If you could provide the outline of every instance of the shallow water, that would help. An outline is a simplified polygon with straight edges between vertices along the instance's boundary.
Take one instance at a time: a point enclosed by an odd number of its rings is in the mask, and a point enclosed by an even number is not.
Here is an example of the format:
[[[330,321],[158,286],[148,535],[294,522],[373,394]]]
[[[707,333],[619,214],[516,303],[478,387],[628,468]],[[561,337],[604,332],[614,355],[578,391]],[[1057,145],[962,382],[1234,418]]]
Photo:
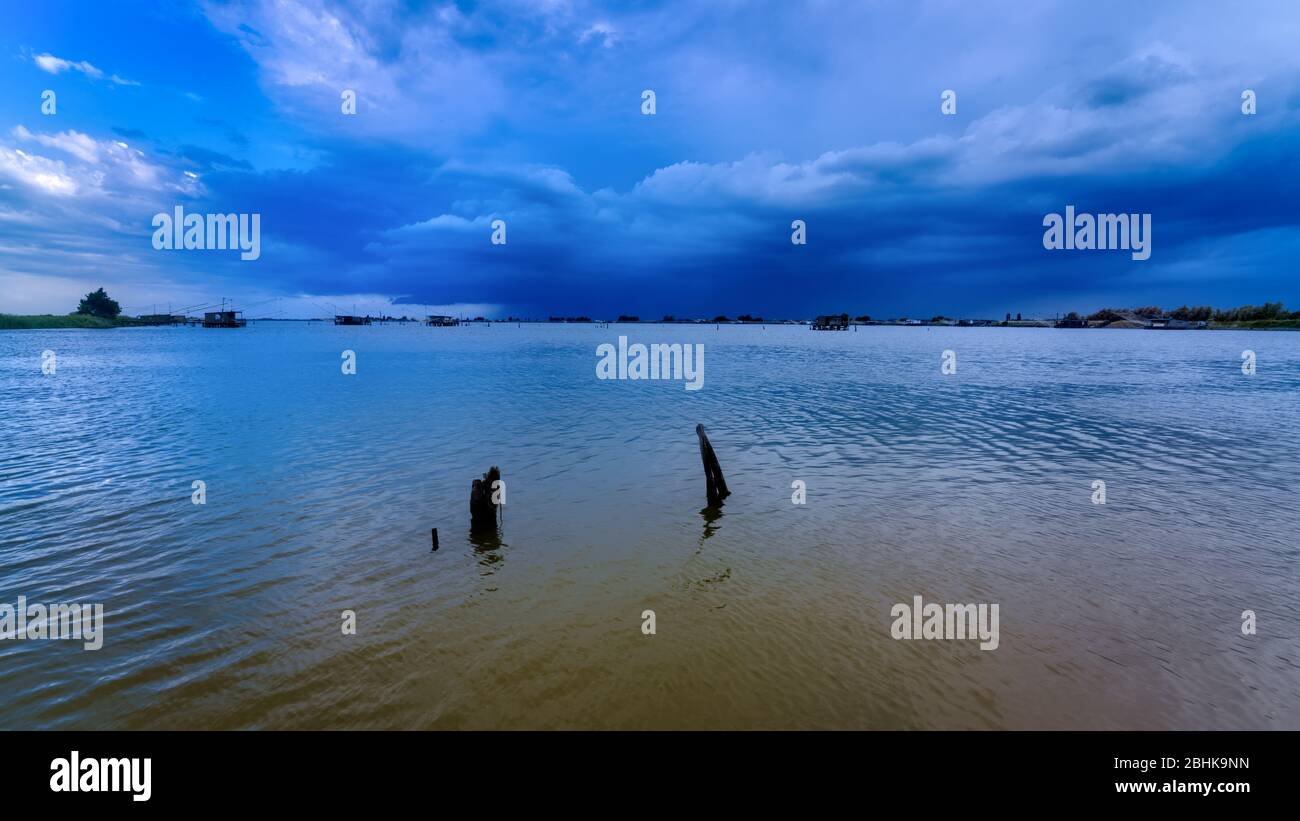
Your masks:
[[[1297,574],[1300,334],[875,327],[819,334],[802,327],[507,325],[442,328],[257,322],[242,330],[184,328],[0,332],[0,602],[103,602],[105,646],[86,652],[79,642],[0,641],[3,728],[515,728],[1300,728],[1300,578]],[[596,346],[624,334],[638,341],[705,343],[705,387],[595,379]],[[935,602],[1000,604],[1000,647],[987,652],[971,641],[894,641],[890,608],[917,595]],[[469,482],[495,463],[508,484],[500,542],[468,536]],[[695,423],[704,422],[733,492],[718,516],[706,514]],[[1258,635],[1242,636],[1242,610],[1256,611]],[[957,352],[957,374],[940,374],[941,351]],[[1258,374],[1241,374],[1242,350],[1257,352]],[[342,350],[357,352],[357,374],[340,373]],[[807,505],[791,504],[792,481],[807,482]],[[57,373],[41,374],[42,350],[57,352]],[[191,504],[191,481],[206,482],[207,504]],[[356,636],[339,629],[344,609],[357,613]],[[657,634],[641,634],[644,609],[656,611]],[[1106,481],[1107,504],[1092,504],[1094,479]]]

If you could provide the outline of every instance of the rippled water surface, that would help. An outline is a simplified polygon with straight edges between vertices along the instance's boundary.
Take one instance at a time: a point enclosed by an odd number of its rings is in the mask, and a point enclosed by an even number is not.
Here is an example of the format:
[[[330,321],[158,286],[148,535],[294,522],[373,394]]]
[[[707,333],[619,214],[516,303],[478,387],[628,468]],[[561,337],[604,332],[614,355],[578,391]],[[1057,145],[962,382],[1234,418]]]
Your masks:
[[[98,652],[72,642],[0,641],[3,728],[515,728],[1300,728],[1300,471],[1300,334],[878,327],[818,334],[801,327],[596,326],[340,327],[318,323],[256,323],[242,330],[182,328],[0,332],[0,602],[103,602],[106,642]],[[624,333],[634,341],[704,342],[705,384],[597,381],[595,347]],[[1000,604],[1000,648],[982,652],[974,642],[892,640],[890,608],[917,595],[936,602]],[[495,463],[508,484],[500,540],[469,538],[469,482]],[[704,422],[733,492],[718,516],[704,513],[704,483],[694,426]],[[339,372],[343,349],[357,352],[357,375]],[[939,373],[943,350],[957,352],[957,375]],[[1242,610],[1257,613],[1258,635],[1242,636]],[[1241,374],[1242,350],[1257,352],[1258,374]],[[342,635],[340,612],[357,612],[357,635]],[[791,504],[792,481],[807,482],[807,505]],[[657,635],[641,634],[644,609],[656,611]],[[206,482],[207,504],[191,504],[192,481]],[[41,374],[44,349],[57,352],[57,373]],[[1095,479],[1106,481],[1107,504],[1091,503]]]

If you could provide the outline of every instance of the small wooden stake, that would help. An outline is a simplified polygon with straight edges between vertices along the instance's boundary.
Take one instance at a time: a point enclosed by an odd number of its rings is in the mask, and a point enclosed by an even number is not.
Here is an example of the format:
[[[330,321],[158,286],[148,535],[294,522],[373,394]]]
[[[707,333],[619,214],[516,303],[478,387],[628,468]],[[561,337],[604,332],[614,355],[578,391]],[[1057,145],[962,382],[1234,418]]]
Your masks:
[[[721,505],[723,501],[730,493],[726,483],[716,455],[709,441],[702,424],[697,424],[696,430],[706,479],[706,490],[709,507],[716,507]]]
[[[438,532],[437,528],[432,528],[432,551],[437,551],[439,548]]]

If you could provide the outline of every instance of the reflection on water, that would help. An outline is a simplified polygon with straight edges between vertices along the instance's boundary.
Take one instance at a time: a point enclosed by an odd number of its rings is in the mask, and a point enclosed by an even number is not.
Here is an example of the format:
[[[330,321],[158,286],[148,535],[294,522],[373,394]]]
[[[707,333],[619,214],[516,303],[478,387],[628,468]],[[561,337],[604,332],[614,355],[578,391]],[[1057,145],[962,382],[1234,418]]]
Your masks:
[[[66,642],[0,641],[1,727],[437,727],[1300,728],[1300,584],[1297,573],[1300,334],[867,327],[850,334],[813,333],[804,328],[507,326],[484,329],[259,323],[231,333],[188,328],[0,332],[0,601],[103,602],[105,647],[86,653]],[[709,374],[703,390],[686,393],[678,383],[597,381],[594,349],[621,333],[641,342],[706,342]],[[927,601],[999,603],[1002,642],[992,653],[963,642],[892,641],[890,608],[919,594]],[[509,532],[468,533],[465,489],[491,463],[510,477]],[[705,504],[696,423],[704,423],[731,488],[725,515]],[[340,376],[338,351],[358,351],[358,374]],[[1240,374],[1241,351],[1250,348],[1262,364],[1253,378]],[[960,373],[941,375],[940,354],[958,351]],[[40,374],[43,349],[58,352],[57,376]],[[340,635],[339,613],[357,612],[357,635]],[[1258,613],[1259,635],[1239,631],[1245,609]],[[656,610],[657,635],[642,635],[639,615]],[[791,504],[792,481],[806,482],[807,504]],[[206,505],[191,503],[192,481],[206,482]],[[1107,482],[1107,504],[1091,503],[1097,479]],[[428,549],[433,527],[443,535],[440,551]]]
[[[713,536],[720,526],[718,523],[724,515],[720,507],[704,507],[699,512],[704,521],[703,530],[699,542],[702,547],[706,540]]]
[[[491,575],[505,558],[505,550],[508,546],[502,539],[500,528],[471,528],[467,539],[473,548],[474,553],[479,556],[479,566],[484,569],[483,575]]]
[[[468,539],[476,554],[481,556],[479,564],[484,570],[484,575],[491,575],[504,557],[501,551],[505,546],[502,540],[502,522],[504,514],[504,505],[495,505],[495,509],[491,506],[487,507],[487,516],[479,520],[472,516]],[[500,479],[500,475],[494,467],[482,480],[490,488],[493,482]],[[476,479],[474,492],[478,492],[480,484]],[[474,494],[471,493],[471,509],[474,504]],[[485,494],[484,501],[488,498]]]
[[[477,529],[471,528],[468,535],[468,540],[473,547],[476,553],[481,553],[500,549],[506,546],[502,540],[502,535],[499,528],[489,530],[482,528]]]

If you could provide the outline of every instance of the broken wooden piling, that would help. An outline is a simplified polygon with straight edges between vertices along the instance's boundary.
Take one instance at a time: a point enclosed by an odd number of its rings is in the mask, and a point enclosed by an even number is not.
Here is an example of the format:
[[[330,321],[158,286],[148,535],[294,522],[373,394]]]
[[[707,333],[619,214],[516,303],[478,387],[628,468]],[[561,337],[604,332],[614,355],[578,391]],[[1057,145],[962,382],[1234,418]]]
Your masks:
[[[696,430],[706,479],[706,490],[709,507],[716,507],[721,505],[723,501],[730,493],[726,483],[716,455],[709,441],[702,424],[697,424]]]
[[[470,498],[471,529],[477,531],[496,529],[497,524],[497,514],[498,504],[493,500],[494,486],[500,479],[501,475],[498,467],[494,466],[484,474],[483,479],[473,479]]]
[[[432,528],[431,536],[432,540],[432,551],[437,551],[439,547],[438,531],[437,528]]]

